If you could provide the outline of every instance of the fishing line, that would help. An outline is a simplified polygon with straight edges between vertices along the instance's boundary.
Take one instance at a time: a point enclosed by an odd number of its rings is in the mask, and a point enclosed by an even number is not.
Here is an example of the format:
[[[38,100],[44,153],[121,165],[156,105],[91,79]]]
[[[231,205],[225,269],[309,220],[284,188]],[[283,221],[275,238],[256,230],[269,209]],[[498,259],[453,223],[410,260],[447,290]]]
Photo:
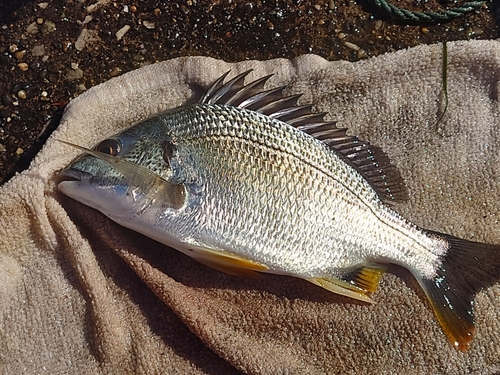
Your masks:
[[[447,69],[448,61],[447,44],[444,40],[442,47],[443,58],[442,61],[442,93],[444,96],[445,105],[438,119],[435,124],[436,130],[439,134],[439,130],[438,126],[441,122],[447,110],[449,101],[448,95],[447,78]]]
[[[108,163],[112,166],[128,180],[131,185],[141,188],[143,194],[152,199],[157,199],[161,192],[166,194],[161,194],[164,202],[176,209],[180,208],[184,205],[186,198],[186,192],[183,184],[177,184],[167,181],[157,174],[145,167],[131,162],[121,158],[91,149],[59,139],[54,139],[57,141],[78,149],[84,152]]]

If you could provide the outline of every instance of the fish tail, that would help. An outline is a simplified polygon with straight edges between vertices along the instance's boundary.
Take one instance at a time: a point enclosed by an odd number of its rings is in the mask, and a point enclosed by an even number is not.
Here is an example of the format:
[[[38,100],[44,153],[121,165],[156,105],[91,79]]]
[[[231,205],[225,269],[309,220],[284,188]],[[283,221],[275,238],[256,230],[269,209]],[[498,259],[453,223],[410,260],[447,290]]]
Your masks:
[[[424,290],[447,337],[456,348],[462,351],[466,351],[474,333],[474,319],[473,312],[474,298],[477,292],[496,283],[500,278],[500,245],[494,245],[469,241],[443,234],[433,232],[432,234],[444,239],[449,243],[449,248],[441,263],[434,278],[430,279],[421,276],[417,278]]]

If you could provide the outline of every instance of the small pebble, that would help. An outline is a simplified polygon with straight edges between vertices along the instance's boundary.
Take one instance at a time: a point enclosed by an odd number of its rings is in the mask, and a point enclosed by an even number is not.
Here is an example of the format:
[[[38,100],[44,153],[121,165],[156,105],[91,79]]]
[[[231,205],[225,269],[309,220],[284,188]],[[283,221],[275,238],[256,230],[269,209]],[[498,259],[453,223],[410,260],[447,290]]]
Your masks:
[[[121,40],[124,35],[130,30],[131,26],[129,25],[125,25],[116,32],[115,35],[117,39],[117,40]]]
[[[14,56],[18,61],[23,59],[26,54],[26,50],[20,50],[22,51],[18,51],[14,53]]]
[[[26,30],[28,34],[32,34],[33,35],[37,33],[38,31],[38,26],[36,22],[33,22],[28,26]]]
[[[154,23],[146,20],[142,22],[143,26],[147,28],[148,29],[154,29],[155,27],[155,23]]]
[[[38,17],[36,21],[36,22],[38,25],[42,25],[44,20],[43,18],[39,17]]]
[[[75,62],[71,63],[71,68],[74,70],[78,69],[78,63],[73,63]]]
[[[56,24],[51,21],[47,20],[45,20],[42,25],[41,31],[43,36],[45,36],[55,31],[56,29]]]
[[[144,56],[140,54],[135,54],[137,55],[133,56],[133,60],[137,62],[140,62],[145,60]]]
[[[159,8],[155,8],[154,11],[153,10],[155,16],[159,16],[161,14],[161,10]]]
[[[74,45],[76,50],[80,51],[84,49],[87,43],[89,43],[94,42],[99,40],[98,36],[97,31],[85,29],[82,29],[82,30],[76,41]]]
[[[423,34],[427,34],[429,31],[430,30],[426,27],[422,27],[421,30],[421,31]]]
[[[328,6],[330,10],[334,10],[335,8],[335,4],[333,0],[330,0],[328,4]]]
[[[41,45],[34,46],[31,52],[32,56],[43,56],[45,53],[45,49],[43,44]]]
[[[18,147],[16,151],[16,154],[19,155],[23,154],[24,152],[24,150],[20,147]]]
[[[49,3],[47,2],[43,2],[36,4],[42,9],[46,9],[48,7]]]
[[[111,70],[110,75],[111,77],[115,77],[118,76],[122,73],[122,69],[119,67],[115,67]]]
[[[27,95],[25,90],[19,90],[17,94],[17,96],[19,99],[23,99],[23,100],[27,98]]]
[[[23,62],[18,64],[17,63],[18,68],[23,72],[27,71],[29,68],[28,64]]]
[[[135,5],[131,5],[130,7],[130,11],[133,13],[137,12],[137,7]]]
[[[359,59],[362,59],[367,57],[367,54],[365,50],[361,49],[359,49],[357,54]]]
[[[91,20],[92,22],[93,17],[89,15],[87,15],[82,23],[82,26],[88,24]]]
[[[91,13],[95,11],[100,8],[103,4],[102,0],[100,0],[95,3],[90,5],[88,5],[86,9],[87,13]]]
[[[62,42],[62,46],[63,52],[65,52],[70,48],[72,44],[71,41],[67,40],[66,40]]]
[[[68,69],[65,74],[66,80],[70,81],[78,79],[80,79],[83,77],[83,73],[82,69],[78,68],[76,69]]]
[[[344,45],[349,48],[355,51],[359,51],[360,49],[361,48],[357,45],[353,43],[349,42],[345,41],[347,42],[344,42]]]
[[[479,27],[474,27],[473,30],[473,35],[474,35],[478,36],[483,34],[484,32],[484,30]]]
[[[6,152],[6,149],[4,145],[2,144],[0,144],[0,152]]]
[[[9,51],[10,53],[14,53],[18,50],[18,46],[15,44],[13,44],[9,46]]]
[[[50,100],[48,96],[48,93],[46,91],[42,91],[41,95],[40,96],[40,100],[43,101],[48,101]]]

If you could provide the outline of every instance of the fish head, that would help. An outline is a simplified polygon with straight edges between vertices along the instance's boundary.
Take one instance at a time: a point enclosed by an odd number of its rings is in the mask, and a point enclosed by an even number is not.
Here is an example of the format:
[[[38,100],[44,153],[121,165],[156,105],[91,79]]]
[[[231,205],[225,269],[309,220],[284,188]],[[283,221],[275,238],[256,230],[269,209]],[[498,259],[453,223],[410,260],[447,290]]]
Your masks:
[[[89,149],[63,141],[65,143],[82,150],[85,154],[77,158],[65,169],[59,173],[60,181],[57,188],[64,194],[86,205],[98,210],[116,221],[126,220],[140,213],[153,203],[159,201],[176,209],[183,205],[185,198],[185,192],[183,186],[171,182],[172,172],[168,162],[168,157],[170,153],[168,138],[162,137],[158,134],[148,134],[144,126],[137,125],[131,129],[100,142],[93,149]]]

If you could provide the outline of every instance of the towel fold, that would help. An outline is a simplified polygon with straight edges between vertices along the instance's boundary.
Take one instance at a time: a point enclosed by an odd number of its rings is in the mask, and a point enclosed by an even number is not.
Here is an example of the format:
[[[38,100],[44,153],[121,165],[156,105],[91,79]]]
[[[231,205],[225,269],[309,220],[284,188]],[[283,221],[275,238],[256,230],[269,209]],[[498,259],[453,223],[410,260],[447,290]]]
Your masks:
[[[396,210],[419,226],[482,242],[500,243],[500,122],[499,99],[500,45],[497,40],[448,43],[448,107],[441,122],[437,121],[445,108],[442,90],[442,45],[421,46],[354,63],[330,62],[311,54],[291,60],[247,61],[233,64],[205,57],[178,58],[138,69],[86,91],[68,105],[59,127],[27,170],[0,187],[0,372],[6,374],[37,373],[73,373],[262,374],[376,374],[401,373],[492,374],[500,371],[500,289],[498,284],[479,293],[475,300],[476,334],[467,353],[458,352],[447,341],[422,291],[407,270],[392,265],[373,298],[377,303],[370,305],[335,295],[302,280],[266,274],[260,279],[237,278],[208,268],[178,252],[123,227],[57,191],[55,174],[80,153],[61,144],[56,138],[88,147],[157,112],[191,101],[208,85],[229,69],[232,76],[252,68],[248,81],[274,72],[266,87],[287,85],[286,94],[303,93],[300,103],[316,103],[315,109],[359,137],[383,148],[400,170],[409,187],[410,201],[395,206]]]

